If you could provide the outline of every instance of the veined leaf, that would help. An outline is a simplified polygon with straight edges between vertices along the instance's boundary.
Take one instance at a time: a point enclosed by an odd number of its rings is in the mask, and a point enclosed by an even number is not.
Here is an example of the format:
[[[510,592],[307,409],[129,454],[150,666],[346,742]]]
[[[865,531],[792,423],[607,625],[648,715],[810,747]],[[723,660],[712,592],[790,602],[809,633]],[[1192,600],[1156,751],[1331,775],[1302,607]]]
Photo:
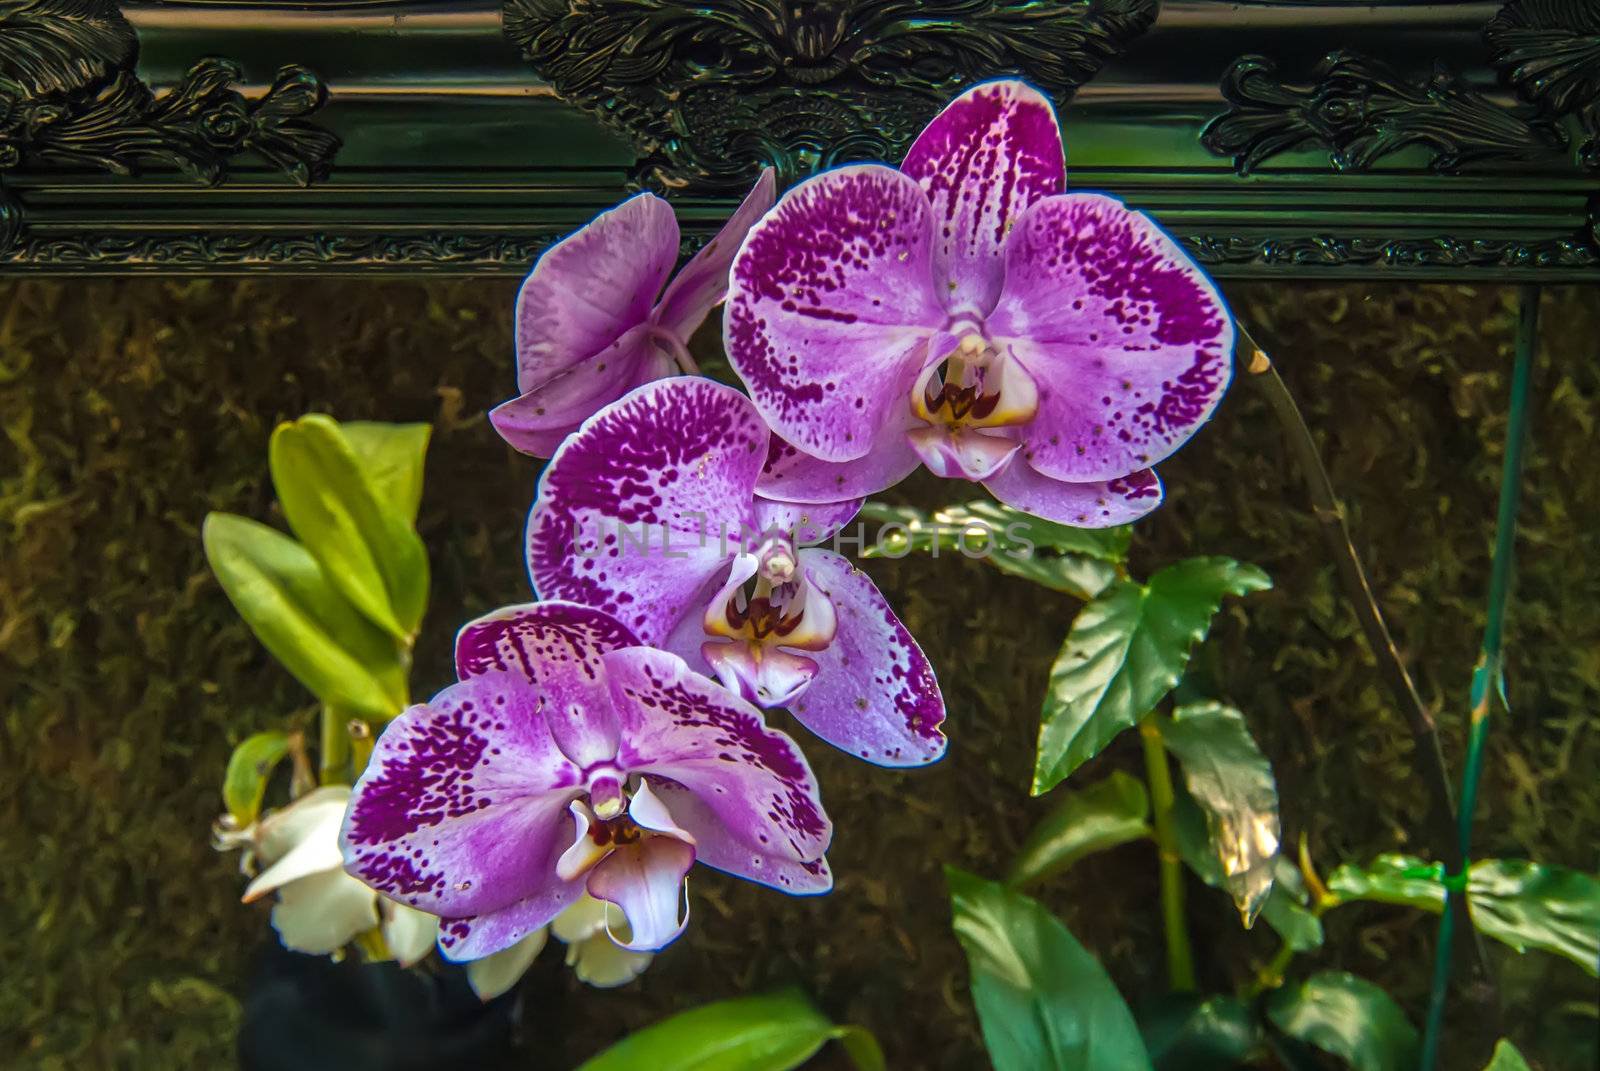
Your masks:
[[[1485,1067],[1484,1071],[1530,1071],[1529,1065],[1516,1048],[1509,1040],[1501,1039],[1495,1047],[1490,1063]]]
[[[206,518],[202,534],[208,561],[233,605],[268,651],[320,700],[375,718],[393,718],[406,704],[406,675],[396,643],[359,614],[329,582],[317,561],[304,547],[279,531],[237,515],[214,513]]]
[[[276,766],[288,751],[289,735],[280,731],[266,731],[249,736],[235,748],[228,762],[223,783],[223,795],[226,808],[239,828],[250,825],[258,815],[267,784]]]
[[[1270,587],[1270,580],[1258,568],[1224,558],[1188,559],[1157,572],[1146,585],[1118,580],[1080,611],[1052,668],[1042,715],[1032,790],[1036,795],[1049,790],[1096,754],[1120,732],[1135,725],[1174,687],[1187,665],[1194,645],[1204,637],[1225,595],[1243,595]]]
[[[315,414],[279,425],[269,441],[269,463],[275,488],[291,529],[324,568],[330,580],[363,615],[403,642],[409,642],[420,622],[427,602],[429,573],[425,548],[398,504],[384,505],[375,484],[367,477],[354,447],[331,417]],[[397,481],[392,474],[385,478],[391,486]]]
[[[1250,926],[1265,902],[1273,884],[1274,864],[1280,845],[1278,795],[1269,762],[1251,736],[1243,715],[1233,708],[1210,702],[1179,707],[1161,729],[1165,744],[1179,760],[1191,796],[1205,812],[1210,845],[1221,866],[1226,886],[1234,899],[1246,927]]]
[[[945,868],[952,899],[954,931],[967,956],[971,974],[971,987],[986,1046],[996,1071],[1150,1071],[1150,1062],[1131,1012],[1098,962],[1051,913],[1026,895],[953,868]]]
[[[805,1062],[828,1041],[839,1038],[860,1071],[883,1071],[884,1063],[876,1042],[860,1027],[837,1027],[796,990],[771,995],[740,998],[705,1005],[663,1020],[634,1033],[580,1066],[579,1071],[720,1071],[789,1071]]]
[[[1150,836],[1148,795],[1141,781],[1118,770],[1102,781],[1079,790],[1063,790],[1060,802],[1032,829],[1013,864],[1007,879],[1010,885],[1021,885],[1066,869],[1087,855]]]
[[[340,428],[355,454],[362,471],[372,486],[380,504],[392,510],[407,524],[415,524],[422,494],[425,457],[432,431],[431,425],[425,423],[403,424],[361,421],[339,423]]]
[[[1533,948],[1563,956],[1579,964],[1592,975],[1600,974],[1600,879],[1578,871],[1520,860],[1488,860],[1471,863],[1467,887],[1467,902],[1473,926],[1481,933],[1521,952]],[[1437,913],[1443,909],[1445,892],[1436,875],[1438,870],[1417,857],[1383,854],[1368,867],[1340,866],[1329,876],[1329,889],[1344,900],[1367,900],[1411,906]]]
[[[1380,987],[1346,972],[1325,970],[1300,983],[1277,990],[1268,1001],[1268,1016],[1279,1030],[1344,1060],[1356,1071],[1414,1071],[1419,1049],[1419,1034],[1392,999]]]
[[[993,502],[981,500],[961,506],[946,507],[930,516],[917,509],[870,502],[863,507],[861,517],[888,525],[901,524],[905,531],[886,530],[862,552],[865,557],[901,557],[913,551],[931,555],[961,555],[981,560],[1008,575],[1016,576],[1087,601],[1102,592],[1117,577],[1117,566],[1125,557],[1132,530],[1127,527],[1094,530],[1073,528],[1046,521]]]

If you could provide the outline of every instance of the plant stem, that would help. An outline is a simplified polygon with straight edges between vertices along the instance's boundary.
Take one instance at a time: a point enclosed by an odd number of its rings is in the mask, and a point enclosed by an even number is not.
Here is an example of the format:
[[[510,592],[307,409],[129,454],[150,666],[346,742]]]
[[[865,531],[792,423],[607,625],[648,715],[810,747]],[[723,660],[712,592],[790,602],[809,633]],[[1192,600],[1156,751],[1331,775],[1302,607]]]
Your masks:
[[[1250,353],[1250,380],[1262,390],[1282,428],[1313,505],[1313,511],[1338,572],[1341,584],[1380,670],[1411,731],[1420,770],[1429,792],[1430,802],[1426,826],[1429,852],[1454,871],[1460,863],[1456,837],[1454,796],[1435,721],[1419,695],[1389,631],[1347,527],[1344,510],[1337,497],[1314,438],[1290,392],[1261,346],[1240,326],[1240,334]]]
[[[320,784],[340,784],[348,782],[348,769],[350,757],[350,743],[347,726],[349,717],[330,705],[324,705],[321,712],[321,724],[319,758],[320,762]]]
[[[1183,865],[1178,849],[1174,824],[1174,793],[1170,770],[1157,713],[1153,712],[1138,725],[1143,747],[1160,869],[1160,888],[1170,987],[1175,991],[1189,992],[1198,989],[1186,919]]]
[[[1472,828],[1478,787],[1482,772],[1492,697],[1499,693],[1503,702],[1502,639],[1514,558],[1524,452],[1528,430],[1533,360],[1537,342],[1540,290],[1535,284],[1520,287],[1511,393],[1484,636],[1471,681],[1468,749],[1463,777],[1458,827],[1457,863],[1449,868],[1450,875],[1464,876],[1470,855]],[[1432,1071],[1436,1064],[1451,967],[1456,919],[1464,914],[1464,895],[1447,883],[1446,908],[1441,918],[1421,1061],[1421,1071]]]

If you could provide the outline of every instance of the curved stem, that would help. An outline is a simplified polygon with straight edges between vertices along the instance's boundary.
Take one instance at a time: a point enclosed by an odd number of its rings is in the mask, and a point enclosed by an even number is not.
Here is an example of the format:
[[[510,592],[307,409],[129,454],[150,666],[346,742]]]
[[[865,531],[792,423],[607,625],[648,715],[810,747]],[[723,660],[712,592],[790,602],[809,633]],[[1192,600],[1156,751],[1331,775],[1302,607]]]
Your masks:
[[[1173,816],[1174,793],[1168,760],[1156,712],[1152,713],[1139,724],[1139,732],[1143,746],[1156,842],[1160,864],[1160,891],[1166,944],[1169,984],[1174,991],[1189,992],[1198,989],[1186,919],[1183,864],[1178,850]]]
[[[1520,290],[1511,393],[1484,636],[1471,682],[1468,748],[1463,778],[1458,828],[1457,862],[1448,869],[1451,875],[1463,877],[1470,852],[1475,805],[1483,766],[1491,702],[1496,693],[1503,697],[1502,656],[1503,625],[1509,596],[1521,486],[1522,464],[1528,429],[1533,358],[1536,346],[1540,289],[1535,285],[1524,285]],[[1446,909],[1441,918],[1421,1061],[1421,1071],[1432,1071],[1436,1064],[1451,967],[1456,919],[1462,912],[1464,896],[1453,883],[1446,885]]]

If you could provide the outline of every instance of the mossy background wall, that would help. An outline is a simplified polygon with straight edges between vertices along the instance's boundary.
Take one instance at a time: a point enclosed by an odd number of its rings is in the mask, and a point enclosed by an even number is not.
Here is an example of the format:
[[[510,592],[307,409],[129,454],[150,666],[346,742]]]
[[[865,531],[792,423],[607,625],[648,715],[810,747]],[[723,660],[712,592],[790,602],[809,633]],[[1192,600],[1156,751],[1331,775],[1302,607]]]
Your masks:
[[[201,1069],[228,1065],[250,961],[269,932],[264,910],[241,907],[235,862],[206,846],[226,754],[245,733],[309,718],[308,696],[255,644],[207,572],[198,527],[210,509],[278,520],[264,472],[267,436],[277,421],[317,409],[345,418],[434,421],[421,525],[434,561],[433,599],[413,691],[425,695],[446,682],[451,632],[466,617],[528,596],[519,541],[537,469],[498,441],[483,412],[509,392],[512,282],[129,281],[0,283],[0,695],[5,699],[0,744],[0,1067]],[[950,707],[950,758],[926,772],[879,772],[806,740],[837,827],[834,895],[796,901],[707,874],[694,878],[692,929],[634,988],[601,994],[572,983],[551,948],[529,984],[545,987],[524,1068],[569,1068],[625,1031],[697,1002],[798,981],[833,1014],[877,1030],[896,1069],[984,1067],[938,868],[945,861],[997,876],[1044,805],[1025,795],[1046,668],[1076,608],[1067,600],[958,559],[880,562],[869,567],[937,665]],[[1478,641],[1507,388],[1512,292],[1465,286],[1232,286],[1233,306],[1274,353],[1319,435],[1393,629],[1458,763],[1465,690]],[[1189,553],[1227,553],[1265,566],[1278,586],[1233,608],[1202,658],[1206,673],[1245,712],[1272,759],[1284,797],[1286,843],[1305,833],[1320,866],[1411,846],[1425,796],[1408,763],[1409,735],[1373,672],[1265,406],[1240,382],[1208,428],[1164,471],[1170,499],[1135,543],[1141,568]],[[1479,851],[1594,869],[1600,818],[1600,466],[1600,289],[1549,289],[1509,653],[1512,716],[1495,727],[1479,828]],[[1134,844],[1086,862],[1042,892],[1135,999],[1160,988],[1160,957],[1150,849]],[[1592,1067],[1594,982],[1564,960],[1496,952],[1512,1032],[1554,1069]],[[1400,909],[1351,906],[1329,916],[1329,947],[1296,963],[1346,968],[1385,984],[1420,1021],[1433,923]],[[1269,932],[1243,933],[1224,899],[1195,886],[1190,909],[1207,984],[1233,986],[1277,946]],[[1494,1025],[1458,1014],[1447,1068],[1480,1068]],[[1137,746],[1124,739],[1078,778],[1137,763]],[[899,493],[928,505],[956,488],[921,481]]]

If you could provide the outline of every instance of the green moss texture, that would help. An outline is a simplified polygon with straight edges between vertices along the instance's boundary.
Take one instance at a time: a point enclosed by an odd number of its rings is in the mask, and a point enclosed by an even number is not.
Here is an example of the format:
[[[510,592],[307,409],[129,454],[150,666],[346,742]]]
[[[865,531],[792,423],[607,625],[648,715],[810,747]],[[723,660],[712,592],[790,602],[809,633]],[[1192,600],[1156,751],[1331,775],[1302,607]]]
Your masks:
[[[206,845],[227,753],[247,733],[308,718],[309,696],[257,646],[204,566],[198,526],[211,509],[280,522],[265,475],[266,438],[277,421],[315,410],[353,419],[434,421],[421,526],[434,561],[433,596],[413,687],[422,696],[448,682],[450,635],[467,616],[528,597],[520,541],[537,465],[502,446],[483,414],[510,391],[512,282],[129,281],[8,281],[0,285],[0,953],[0,1067],[171,1069],[228,1066],[250,959],[268,933],[264,909],[240,906],[236,863]],[[875,1029],[897,1069],[984,1067],[961,954],[949,931],[941,863],[997,876],[1047,802],[1027,798],[1034,732],[1048,665],[1076,609],[1072,601],[961,560],[916,558],[868,566],[935,662],[950,706],[950,757],[924,772],[877,771],[805,739],[837,826],[834,895],[796,901],[707,873],[695,876],[690,933],[629,990],[592,993],[552,970],[523,1067],[568,1068],[628,1030],[695,1003],[796,981],[834,1015]],[[1396,638],[1459,766],[1466,691],[1482,621],[1510,363],[1513,291],[1463,286],[1232,286],[1234,308],[1273,353],[1317,433]],[[1211,424],[1164,471],[1170,499],[1134,542],[1138,571],[1192,553],[1227,553],[1267,568],[1278,586],[1232,606],[1198,663],[1214,687],[1244,710],[1277,769],[1287,842],[1304,833],[1320,866],[1415,847],[1425,791],[1409,765],[1410,738],[1358,635],[1270,412],[1242,381]],[[1600,289],[1548,289],[1516,590],[1507,639],[1511,713],[1494,728],[1477,837],[1479,855],[1527,856],[1594,871],[1600,820],[1600,464]],[[1130,845],[1086,862],[1040,891],[1137,1002],[1161,986],[1155,870],[1147,845]],[[1329,946],[1294,965],[1342,967],[1384,984],[1420,1022],[1434,923],[1400,909],[1354,906],[1329,916]],[[1581,1051],[1561,1039],[1592,1034],[1593,981],[1562,960],[1495,952],[1512,1032],[1555,1071]],[[1205,983],[1231,988],[1276,948],[1270,933],[1241,931],[1226,899],[1195,886],[1190,911]],[[1458,1011],[1446,1067],[1475,1070],[1486,1060],[1494,1025]],[[972,497],[972,489],[917,479],[895,495],[924,505]],[[1076,778],[1137,766],[1137,743],[1122,739]]]

